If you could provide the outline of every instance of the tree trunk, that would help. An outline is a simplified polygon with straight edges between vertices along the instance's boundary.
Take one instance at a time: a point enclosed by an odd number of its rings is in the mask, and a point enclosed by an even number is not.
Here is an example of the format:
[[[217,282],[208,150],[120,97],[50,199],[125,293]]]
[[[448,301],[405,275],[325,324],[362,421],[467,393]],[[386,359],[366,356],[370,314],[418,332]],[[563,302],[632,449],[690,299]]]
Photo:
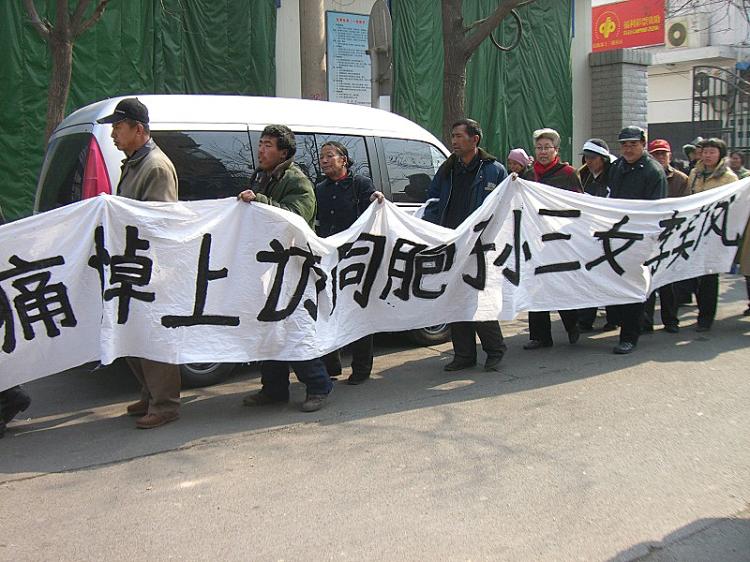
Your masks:
[[[446,52],[444,68],[443,93],[443,125],[442,129],[444,142],[446,146],[450,146],[451,125],[460,119],[466,117],[465,110],[466,75],[465,64],[462,60],[452,60],[457,58],[454,53],[450,58]]]
[[[459,119],[465,117],[466,61],[464,46],[464,35],[462,11],[462,0],[443,0],[442,5],[444,64],[443,71],[444,75],[443,84],[443,113],[442,130],[443,140],[446,146],[450,146],[451,125]]]
[[[55,32],[50,35],[49,46],[52,62],[48,92],[48,103],[45,136],[45,144],[58,124],[64,119],[71,79],[72,67],[73,44],[71,40],[64,38],[60,38],[59,33]]]

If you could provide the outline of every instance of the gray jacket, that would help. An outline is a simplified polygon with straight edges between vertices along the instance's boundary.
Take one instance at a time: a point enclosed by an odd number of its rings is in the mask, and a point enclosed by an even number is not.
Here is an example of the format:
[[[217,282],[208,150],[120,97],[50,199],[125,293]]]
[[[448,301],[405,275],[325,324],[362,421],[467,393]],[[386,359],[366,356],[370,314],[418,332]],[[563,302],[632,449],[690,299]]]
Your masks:
[[[175,169],[171,161],[150,138],[147,143],[129,157],[123,160],[121,176],[117,189],[117,195],[142,201],[163,201],[170,202],[177,201],[178,193],[178,181]]]

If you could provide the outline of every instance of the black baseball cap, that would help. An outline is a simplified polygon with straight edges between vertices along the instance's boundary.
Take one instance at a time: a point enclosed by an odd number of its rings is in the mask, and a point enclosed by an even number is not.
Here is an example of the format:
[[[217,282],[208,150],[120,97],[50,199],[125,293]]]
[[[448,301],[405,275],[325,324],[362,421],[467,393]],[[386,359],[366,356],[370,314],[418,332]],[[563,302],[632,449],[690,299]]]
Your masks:
[[[149,122],[148,108],[136,98],[127,98],[120,101],[112,114],[97,120],[100,124],[110,123],[114,124],[124,120],[129,119],[146,124],[150,123]]]
[[[644,129],[640,127],[636,126],[627,126],[621,130],[618,136],[618,140],[620,143],[628,141],[639,141],[646,142],[646,133]]]

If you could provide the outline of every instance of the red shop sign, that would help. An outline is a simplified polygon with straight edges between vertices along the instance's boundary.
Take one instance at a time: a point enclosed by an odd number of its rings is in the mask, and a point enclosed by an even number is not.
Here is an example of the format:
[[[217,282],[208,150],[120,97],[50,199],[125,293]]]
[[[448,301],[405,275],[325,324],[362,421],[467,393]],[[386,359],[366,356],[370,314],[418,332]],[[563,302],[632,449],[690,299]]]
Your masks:
[[[664,32],[665,0],[629,0],[621,2],[599,6],[592,8],[592,52],[634,47],[638,47],[664,44]]]

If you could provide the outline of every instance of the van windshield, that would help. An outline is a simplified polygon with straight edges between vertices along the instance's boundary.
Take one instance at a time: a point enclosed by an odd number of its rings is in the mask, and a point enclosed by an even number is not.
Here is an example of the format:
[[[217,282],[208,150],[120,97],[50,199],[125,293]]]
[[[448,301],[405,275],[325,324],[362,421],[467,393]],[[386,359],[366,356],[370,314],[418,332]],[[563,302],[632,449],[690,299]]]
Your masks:
[[[92,133],[76,133],[56,137],[50,143],[39,179],[38,211],[48,211],[81,200],[83,179],[89,141],[92,137]]]

